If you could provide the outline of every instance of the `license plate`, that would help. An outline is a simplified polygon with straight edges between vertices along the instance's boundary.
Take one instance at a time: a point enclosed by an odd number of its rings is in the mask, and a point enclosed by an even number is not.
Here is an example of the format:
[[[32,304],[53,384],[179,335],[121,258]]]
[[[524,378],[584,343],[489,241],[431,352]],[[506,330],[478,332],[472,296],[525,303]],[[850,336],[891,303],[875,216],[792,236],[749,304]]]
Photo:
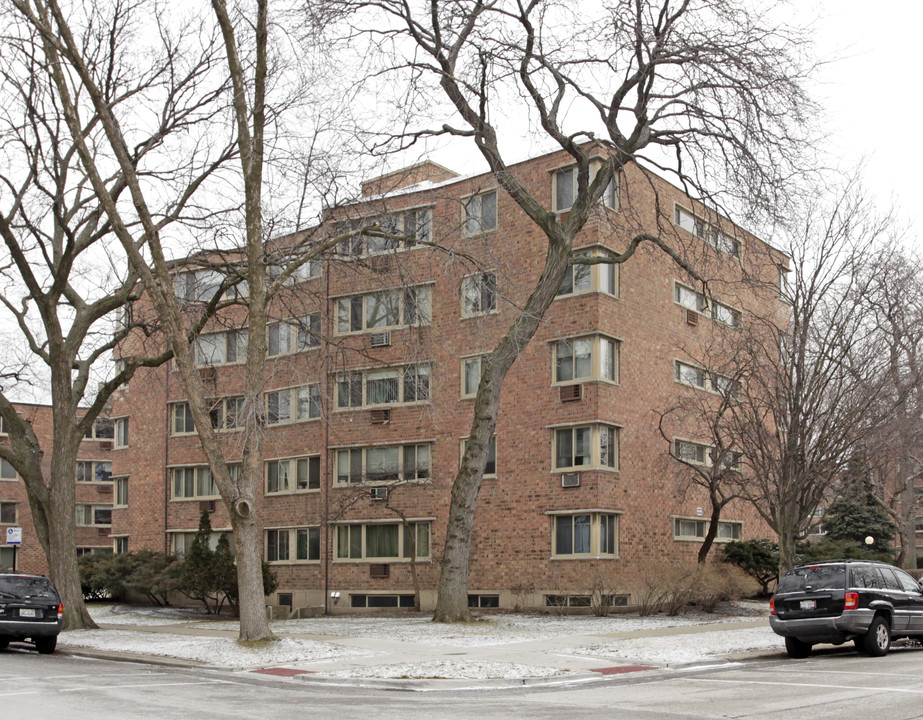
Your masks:
[[[801,600],[800,603],[800,608],[803,610],[812,610],[816,609],[816,600]]]
[[[29,609],[23,608],[19,610],[19,616],[23,617],[36,618],[36,609]]]

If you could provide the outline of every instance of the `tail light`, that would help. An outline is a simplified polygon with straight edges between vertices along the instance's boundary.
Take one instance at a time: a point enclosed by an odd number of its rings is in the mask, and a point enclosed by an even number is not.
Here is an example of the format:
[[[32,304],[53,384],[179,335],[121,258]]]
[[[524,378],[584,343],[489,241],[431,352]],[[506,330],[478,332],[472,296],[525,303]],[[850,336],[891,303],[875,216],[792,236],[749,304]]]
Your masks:
[[[774,598],[771,598],[769,602],[770,615],[776,615],[775,603]]]
[[[845,594],[844,605],[844,610],[854,610],[858,608],[859,597],[858,593],[848,592]]]
[[[63,616],[63,604],[59,603],[57,610],[57,620],[61,620]]]

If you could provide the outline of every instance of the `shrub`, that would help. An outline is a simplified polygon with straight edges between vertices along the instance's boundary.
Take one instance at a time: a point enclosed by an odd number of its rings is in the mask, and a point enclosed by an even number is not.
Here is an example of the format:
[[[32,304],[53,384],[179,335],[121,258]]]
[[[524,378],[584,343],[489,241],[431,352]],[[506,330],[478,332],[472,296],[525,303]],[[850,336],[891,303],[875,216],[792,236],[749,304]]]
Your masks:
[[[708,613],[714,612],[718,604],[724,601],[739,599],[745,594],[747,581],[745,573],[739,569],[710,563],[703,565],[699,565],[694,575],[692,588],[691,601]]]
[[[778,544],[764,539],[753,539],[755,540],[729,542],[724,545],[722,558],[723,562],[736,566],[760,584],[760,591],[762,595],[769,595],[769,585],[777,580],[778,576],[779,554]]]
[[[697,565],[678,564],[674,562],[663,561],[647,566],[641,576],[642,586],[639,601],[639,611],[641,615],[649,615],[660,612],[665,612],[672,617],[684,611],[693,596],[696,569]]]
[[[870,560],[878,560],[893,563],[895,559],[893,554],[889,552],[867,547],[854,541],[846,539],[834,539],[825,537],[819,540],[809,542],[799,543],[796,549],[797,562],[801,563],[843,559]]]

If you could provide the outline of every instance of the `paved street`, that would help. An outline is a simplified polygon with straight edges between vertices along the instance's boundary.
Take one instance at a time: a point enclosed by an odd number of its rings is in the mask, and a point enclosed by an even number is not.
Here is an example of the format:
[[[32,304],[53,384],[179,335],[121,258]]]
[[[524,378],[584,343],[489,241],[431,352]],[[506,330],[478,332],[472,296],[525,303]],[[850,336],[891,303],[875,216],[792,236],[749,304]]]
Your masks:
[[[711,718],[813,718],[871,717],[900,720],[920,717],[923,704],[923,649],[897,649],[884,659],[872,659],[855,654],[849,646],[839,649],[827,648],[805,661],[792,661],[780,653],[743,662],[722,664],[706,668],[665,669],[608,676],[556,685],[501,689],[482,687],[472,681],[468,690],[436,680],[415,692],[365,687],[361,682],[333,684],[305,677],[282,678],[246,671],[237,672],[165,667],[57,654],[48,657],[17,649],[0,653],[0,698],[4,717],[36,717],[39,712],[62,718],[273,718],[310,713],[315,717],[366,718],[373,711],[377,720],[396,718],[594,718],[617,709],[619,717],[688,719]]]

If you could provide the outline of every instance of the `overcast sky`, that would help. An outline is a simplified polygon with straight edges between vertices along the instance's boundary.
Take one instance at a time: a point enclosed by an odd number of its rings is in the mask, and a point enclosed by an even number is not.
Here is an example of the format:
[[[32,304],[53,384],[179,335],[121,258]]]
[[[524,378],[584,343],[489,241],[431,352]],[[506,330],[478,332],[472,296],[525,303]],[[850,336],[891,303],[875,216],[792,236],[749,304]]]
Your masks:
[[[818,50],[822,57],[840,56],[839,60],[824,68],[821,74],[822,83],[817,90],[818,98],[828,111],[827,126],[831,134],[832,151],[843,158],[845,168],[865,160],[865,183],[883,205],[895,203],[904,222],[914,224],[909,235],[914,247],[923,254],[923,215],[921,211],[923,151],[919,123],[923,99],[919,93],[921,63],[920,54],[920,28],[923,21],[923,4],[912,0],[828,0],[820,4],[803,3],[817,8],[821,18],[817,34]]]

